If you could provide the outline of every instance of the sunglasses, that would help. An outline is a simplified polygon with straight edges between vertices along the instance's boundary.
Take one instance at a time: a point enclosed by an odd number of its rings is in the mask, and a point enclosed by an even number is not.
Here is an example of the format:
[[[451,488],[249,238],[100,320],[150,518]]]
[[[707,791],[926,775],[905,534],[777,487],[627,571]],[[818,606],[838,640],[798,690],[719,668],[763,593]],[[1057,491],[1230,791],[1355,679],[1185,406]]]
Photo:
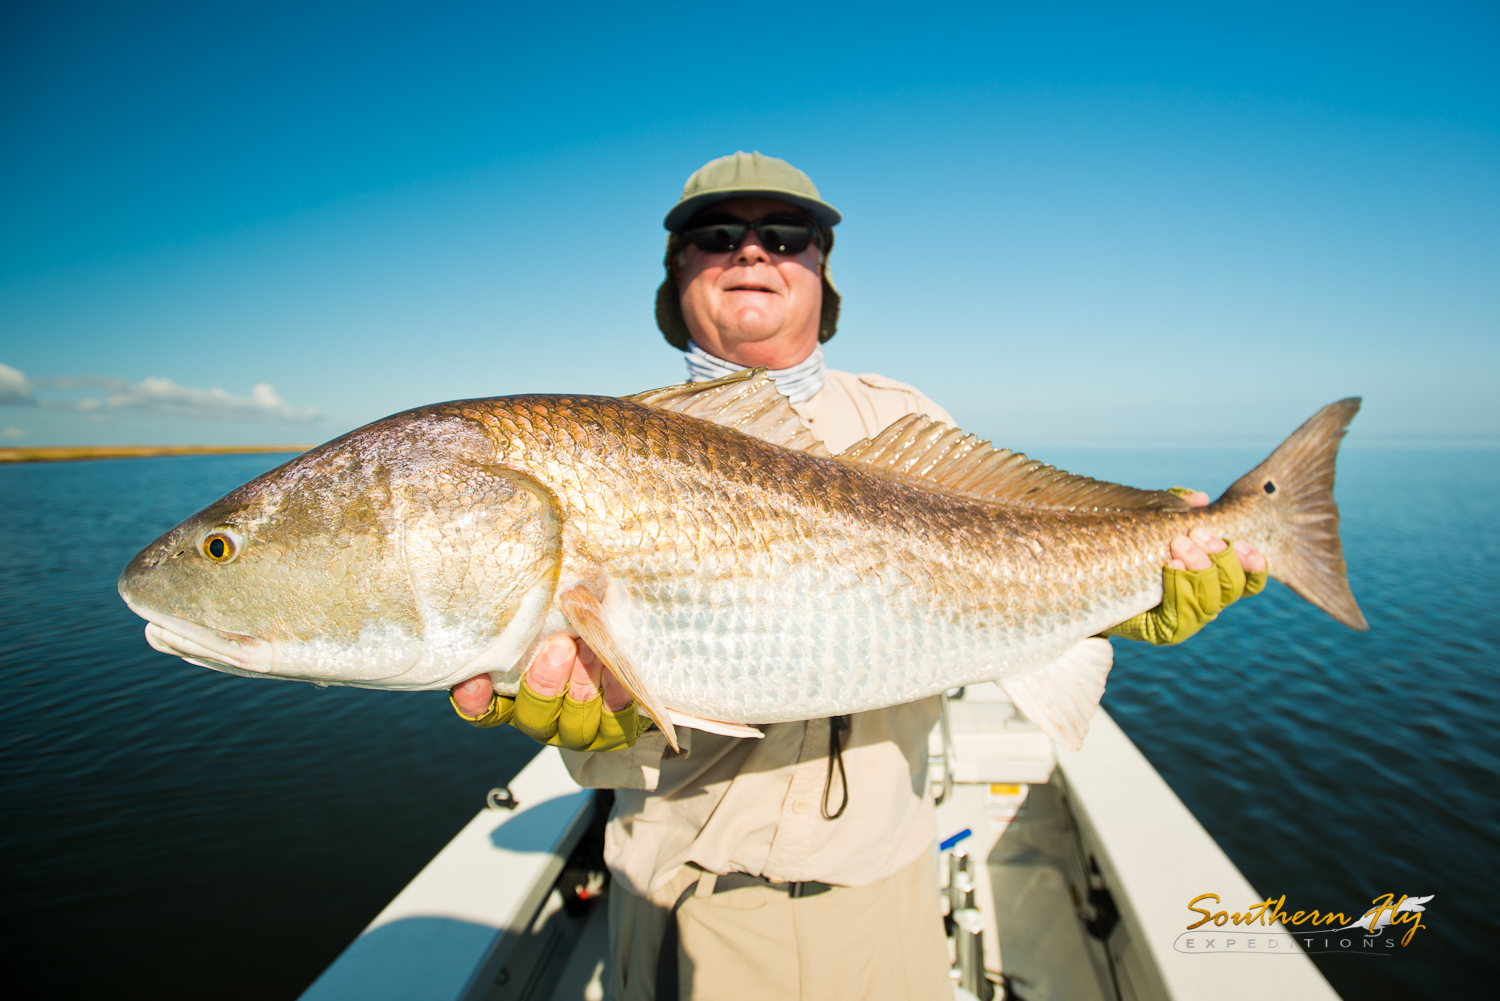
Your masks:
[[[743,243],[748,232],[754,231],[767,250],[781,254],[796,254],[806,250],[817,236],[816,224],[801,219],[773,217],[752,222],[734,219],[706,223],[688,228],[684,233],[698,249],[712,253],[730,252],[738,249]]]

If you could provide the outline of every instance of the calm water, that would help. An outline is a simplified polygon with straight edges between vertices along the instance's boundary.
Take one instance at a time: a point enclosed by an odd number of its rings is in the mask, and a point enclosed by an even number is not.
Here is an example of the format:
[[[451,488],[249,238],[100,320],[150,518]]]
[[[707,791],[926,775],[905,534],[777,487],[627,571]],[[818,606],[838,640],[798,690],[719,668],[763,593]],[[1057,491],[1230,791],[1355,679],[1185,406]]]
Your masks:
[[[0,468],[0,916],[5,982],[36,996],[295,997],[473,812],[490,786],[508,779],[532,754],[529,742],[510,731],[476,731],[456,723],[441,694],[384,693],[235,679],[151,651],[112,587],[117,572],[140,547],[192,511],[276,462],[266,457],[186,457]],[[1180,650],[1158,651],[1121,643],[1105,703],[1256,886],[1300,906],[1357,910],[1378,893],[1434,894],[1424,931],[1399,956],[1322,958],[1318,961],[1347,999],[1482,996],[1491,978],[1484,959],[1500,929],[1487,896],[1500,882],[1500,806],[1495,795],[1500,752],[1500,617],[1494,611],[1500,544],[1492,534],[1500,452],[1352,451],[1341,460],[1339,489],[1354,588],[1373,627],[1365,636],[1344,630],[1278,586],[1231,612],[1204,637]],[[1144,484],[1185,483],[1216,491],[1262,456],[1248,452],[1069,452],[1045,456],[1077,471]]]

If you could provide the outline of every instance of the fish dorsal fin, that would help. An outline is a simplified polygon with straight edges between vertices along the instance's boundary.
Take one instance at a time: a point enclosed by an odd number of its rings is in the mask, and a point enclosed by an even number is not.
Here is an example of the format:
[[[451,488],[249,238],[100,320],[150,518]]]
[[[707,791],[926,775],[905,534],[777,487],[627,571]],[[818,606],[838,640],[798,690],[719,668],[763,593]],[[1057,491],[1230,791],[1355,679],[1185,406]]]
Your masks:
[[[1070,474],[1016,452],[997,448],[944,422],[919,414],[902,418],[874,437],[855,443],[836,457],[841,461],[860,464],[885,472],[916,478],[924,485],[987,501],[1056,510],[1185,510],[1190,507],[1183,499],[1165,491],[1144,490]]]
[[[1080,642],[1060,657],[1033,673],[999,682],[1001,687],[1018,710],[1056,742],[1074,751],[1080,750],[1105,688],[1105,682],[1112,665],[1112,647],[1107,639],[1093,637]]]
[[[658,409],[676,412],[734,429],[777,445],[821,457],[827,457],[831,454],[823,443],[811,433],[786,397],[777,391],[774,381],[767,376],[764,368],[744,370],[709,382],[679,384],[629,396],[624,399]]]

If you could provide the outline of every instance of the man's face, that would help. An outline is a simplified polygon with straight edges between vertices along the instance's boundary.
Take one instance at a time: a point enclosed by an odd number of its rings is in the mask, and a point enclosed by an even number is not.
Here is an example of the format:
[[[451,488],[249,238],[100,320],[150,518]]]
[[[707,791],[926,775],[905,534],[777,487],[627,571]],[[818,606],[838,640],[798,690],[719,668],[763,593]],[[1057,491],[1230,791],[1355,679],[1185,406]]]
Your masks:
[[[816,346],[822,302],[821,268],[816,240],[799,254],[770,253],[753,230],[734,252],[708,253],[689,243],[676,268],[682,312],[694,341],[714,355],[750,367],[787,368],[807,358]],[[694,225],[730,219],[749,221],[789,217],[806,220],[806,214],[793,206],[772,199],[741,198],[715,203],[695,217]]]

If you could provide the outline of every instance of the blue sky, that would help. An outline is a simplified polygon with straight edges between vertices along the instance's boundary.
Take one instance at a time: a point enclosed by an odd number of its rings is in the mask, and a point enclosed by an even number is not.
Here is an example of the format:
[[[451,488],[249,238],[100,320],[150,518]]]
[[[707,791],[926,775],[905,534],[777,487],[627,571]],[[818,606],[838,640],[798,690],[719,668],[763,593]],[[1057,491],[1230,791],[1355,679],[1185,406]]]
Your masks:
[[[573,6],[557,11],[499,5],[58,5],[9,5],[0,16],[0,444],[314,442],[400,409],[448,398],[540,391],[626,393],[679,380],[682,364],[651,321],[667,211],[694,167],[735,149],[757,149],[802,166],[846,217],[830,265],[846,303],[829,364],[911,381],[949,408],[966,428],[1022,449],[1074,443],[1274,443],[1321,404],[1352,393],[1367,398],[1353,441],[1500,443],[1500,17],[1494,4],[1050,6],[1029,5]]]

